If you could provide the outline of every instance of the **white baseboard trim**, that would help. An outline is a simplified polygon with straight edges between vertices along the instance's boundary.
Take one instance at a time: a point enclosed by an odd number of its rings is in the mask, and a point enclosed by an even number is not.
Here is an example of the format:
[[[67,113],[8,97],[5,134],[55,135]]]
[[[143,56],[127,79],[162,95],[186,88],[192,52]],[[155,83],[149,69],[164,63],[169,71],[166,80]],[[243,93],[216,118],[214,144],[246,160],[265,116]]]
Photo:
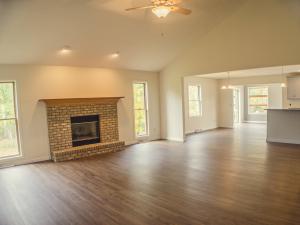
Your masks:
[[[161,140],[161,138],[146,138],[144,139],[142,138],[140,139],[128,141],[125,141],[125,146],[136,145],[134,144],[145,143],[155,141]]]
[[[42,156],[44,157],[40,157],[32,159],[21,161],[22,164],[26,164],[38,162],[51,160],[51,157],[49,156]]]
[[[189,135],[197,134],[206,132],[218,129],[218,127],[212,127],[214,128],[201,129],[194,131],[190,131],[184,134],[188,136]]]
[[[294,139],[286,139],[278,138],[280,139],[274,138],[267,138],[267,142],[274,143],[278,143],[293,144],[299,144],[300,146],[300,140]]]
[[[166,138],[166,140],[171,141],[178,142],[182,142],[186,141],[182,138]]]
[[[249,123],[252,124],[250,123],[255,124],[267,124],[267,121],[245,121],[242,123]]]
[[[136,140],[132,140],[134,141],[125,141],[125,146],[129,146],[132,145],[140,143]]]
[[[32,159],[27,159],[21,158],[20,160],[20,158],[15,160],[14,162],[13,159],[1,162],[0,163],[0,168],[2,168],[16,166],[22,165],[35,163],[40,162],[51,160],[50,156],[42,156],[44,157],[39,157]]]

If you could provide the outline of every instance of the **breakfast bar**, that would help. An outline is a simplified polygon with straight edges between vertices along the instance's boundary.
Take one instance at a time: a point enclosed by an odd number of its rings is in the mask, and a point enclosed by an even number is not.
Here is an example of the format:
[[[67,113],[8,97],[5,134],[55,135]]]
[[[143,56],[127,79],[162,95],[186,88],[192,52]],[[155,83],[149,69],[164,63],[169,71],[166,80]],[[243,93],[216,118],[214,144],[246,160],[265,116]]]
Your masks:
[[[289,143],[292,144],[300,144],[300,109],[294,108],[295,109],[292,108],[288,109],[268,109],[267,112],[267,142]]]

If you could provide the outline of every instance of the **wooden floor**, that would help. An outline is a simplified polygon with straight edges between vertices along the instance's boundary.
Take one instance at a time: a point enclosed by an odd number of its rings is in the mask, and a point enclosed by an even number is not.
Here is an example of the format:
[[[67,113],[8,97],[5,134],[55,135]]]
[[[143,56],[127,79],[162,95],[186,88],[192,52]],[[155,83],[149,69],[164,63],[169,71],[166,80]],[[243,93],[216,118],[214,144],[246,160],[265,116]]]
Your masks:
[[[70,224],[87,225],[97,224],[110,225],[122,224],[127,225],[193,225],[300,225],[300,147],[295,145],[271,144],[265,143],[265,125],[245,125],[234,130],[225,129],[208,132],[188,137],[187,143],[162,142],[155,142],[133,146],[122,152],[110,154],[90,159],[55,164],[50,162],[15,167],[0,170],[0,225],[50,225],[57,224],[66,225]]]

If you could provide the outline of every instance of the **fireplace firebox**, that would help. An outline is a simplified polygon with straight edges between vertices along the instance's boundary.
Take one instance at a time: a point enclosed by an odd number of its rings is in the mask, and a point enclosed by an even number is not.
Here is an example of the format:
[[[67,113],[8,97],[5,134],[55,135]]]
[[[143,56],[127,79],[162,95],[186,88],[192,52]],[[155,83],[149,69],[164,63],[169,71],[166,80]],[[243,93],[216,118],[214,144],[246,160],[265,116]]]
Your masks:
[[[72,147],[87,145],[91,144],[100,143],[100,127],[99,129],[100,122],[99,115],[89,115],[85,116],[77,116],[71,117],[71,121],[72,141]]]

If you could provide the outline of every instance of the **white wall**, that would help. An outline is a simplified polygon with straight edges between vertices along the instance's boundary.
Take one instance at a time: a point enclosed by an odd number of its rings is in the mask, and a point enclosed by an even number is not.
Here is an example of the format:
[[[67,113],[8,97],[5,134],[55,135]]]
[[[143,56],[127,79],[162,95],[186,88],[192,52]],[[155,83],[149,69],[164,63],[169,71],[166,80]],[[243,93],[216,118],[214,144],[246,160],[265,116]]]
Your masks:
[[[182,103],[183,101],[183,95],[181,90],[183,90],[183,77],[170,74],[170,76],[166,76],[162,72],[159,77],[160,83],[160,91],[161,125],[161,137],[165,139],[176,141],[184,141],[184,111]]]
[[[213,79],[207,79],[194,76],[192,77],[184,77],[184,103],[185,125],[185,134],[192,133],[196,131],[200,131],[212,129],[218,127],[218,97],[218,82]],[[198,117],[189,117],[189,113],[188,108],[189,110],[188,93],[188,85],[197,85],[201,86],[202,96],[202,116]]]
[[[183,124],[184,119],[182,102],[183,90],[181,80],[183,76],[189,76],[194,75],[245,69],[275,66],[299,64],[300,54],[300,18],[298,10],[292,3],[299,5],[299,1],[265,0],[251,0],[246,3],[236,12],[230,17],[225,20],[205,36],[198,39],[195,43],[191,43],[191,47],[185,51],[164,69],[161,73],[160,81],[161,93],[161,108],[162,134],[164,138],[180,139],[184,139]]]
[[[49,150],[46,109],[45,104],[39,101],[39,99],[64,98],[70,98],[124,96],[125,98],[118,103],[119,122],[120,140],[124,140],[127,144],[135,142],[134,127],[133,105],[132,82],[138,80],[147,81],[149,94],[150,134],[149,140],[160,138],[159,82],[157,73],[122,70],[117,70],[94,68],[66,67],[44,66],[0,65],[0,80],[14,80],[17,84],[17,91],[19,111],[20,127],[22,149],[24,157],[15,163],[21,163],[33,161],[44,160],[49,158]]]

